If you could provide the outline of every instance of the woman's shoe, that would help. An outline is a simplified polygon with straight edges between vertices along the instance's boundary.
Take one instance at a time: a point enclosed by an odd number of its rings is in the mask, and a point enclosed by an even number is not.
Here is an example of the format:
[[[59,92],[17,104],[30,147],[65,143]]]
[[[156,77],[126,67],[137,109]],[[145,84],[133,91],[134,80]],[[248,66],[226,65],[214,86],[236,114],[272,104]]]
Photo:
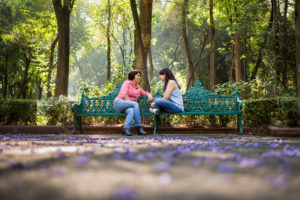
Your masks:
[[[137,129],[138,134],[141,135],[147,135],[147,132],[145,130],[144,131],[142,127],[136,127]]]
[[[150,107],[149,112],[156,114],[154,115],[159,115],[160,113],[160,109],[155,108],[151,108]]]
[[[128,136],[132,136],[132,132],[131,134],[130,129],[126,128],[123,128],[122,133],[123,135]]]

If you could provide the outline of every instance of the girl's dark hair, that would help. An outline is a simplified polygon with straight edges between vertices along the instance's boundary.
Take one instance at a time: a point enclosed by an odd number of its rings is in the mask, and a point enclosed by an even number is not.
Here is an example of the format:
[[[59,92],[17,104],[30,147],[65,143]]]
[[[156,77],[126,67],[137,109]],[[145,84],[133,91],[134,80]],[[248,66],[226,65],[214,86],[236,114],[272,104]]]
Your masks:
[[[165,82],[164,86],[163,91],[165,91],[169,80],[174,80],[176,83],[179,89],[180,89],[180,87],[172,72],[169,68],[162,68],[164,69],[160,70],[159,74],[161,75],[165,74]]]
[[[131,80],[133,80],[134,79],[136,74],[140,74],[141,76],[141,72],[137,70],[132,70],[128,75],[128,79]]]

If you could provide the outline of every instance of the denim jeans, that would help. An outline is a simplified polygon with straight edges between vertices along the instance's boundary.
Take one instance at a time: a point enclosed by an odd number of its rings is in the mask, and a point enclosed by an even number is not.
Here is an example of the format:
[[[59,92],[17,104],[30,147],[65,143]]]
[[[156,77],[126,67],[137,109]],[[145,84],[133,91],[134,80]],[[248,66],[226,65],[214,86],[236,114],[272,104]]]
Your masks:
[[[126,100],[119,100],[114,103],[114,107],[115,111],[121,113],[125,112],[127,114],[124,128],[132,129],[131,128],[132,122],[134,119],[134,126],[136,127],[141,126],[141,122],[139,105],[137,102]]]
[[[172,101],[161,98],[157,98],[153,100],[152,103],[155,103],[155,108],[162,110],[164,112],[171,113],[182,112],[182,110],[173,102]]]

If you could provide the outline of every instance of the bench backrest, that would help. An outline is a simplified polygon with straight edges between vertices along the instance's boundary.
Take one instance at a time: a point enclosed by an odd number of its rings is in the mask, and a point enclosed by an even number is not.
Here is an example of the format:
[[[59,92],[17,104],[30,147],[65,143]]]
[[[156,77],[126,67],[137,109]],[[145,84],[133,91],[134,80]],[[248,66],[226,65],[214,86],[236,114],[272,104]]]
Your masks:
[[[237,90],[230,95],[219,95],[211,93],[205,89],[200,81],[195,81],[193,85],[187,92],[183,94],[184,106],[185,112],[192,113],[200,113],[209,112],[222,113],[235,112],[240,111],[241,103],[238,98],[238,92]],[[79,106],[80,109],[78,111],[86,113],[116,113],[113,107],[114,99],[118,96],[122,83],[119,83],[113,91],[106,95],[99,97],[89,97],[83,93]],[[139,97],[138,101],[140,108],[141,113],[148,113],[149,111],[150,103],[147,99],[147,97]],[[153,96],[156,98],[162,97],[164,94],[157,92]]]

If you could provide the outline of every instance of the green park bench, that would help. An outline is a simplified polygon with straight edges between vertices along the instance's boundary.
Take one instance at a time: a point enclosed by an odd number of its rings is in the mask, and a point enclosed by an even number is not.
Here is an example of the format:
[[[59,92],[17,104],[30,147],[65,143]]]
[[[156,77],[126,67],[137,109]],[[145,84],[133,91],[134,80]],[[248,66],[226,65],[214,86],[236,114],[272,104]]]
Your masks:
[[[239,99],[237,90],[230,95],[219,95],[211,93],[203,87],[201,81],[195,81],[192,87],[187,91],[183,94],[184,106],[184,112],[174,113],[167,113],[161,112],[160,115],[237,115],[237,127],[239,132],[242,133],[242,112],[241,114],[242,103]],[[72,104],[72,110],[74,114],[74,128],[72,134],[76,134],[75,133],[78,128],[82,134],[81,119],[82,117],[97,116],[126,116],[126,113],[118,113],[114,110],[113,106],[114,100],[119,93],[122,83],[119,83],[113,91],[106,95],[99,97],[89,97],[83,93],[79,104]],[[140,107],[140,112],[142,116],[154,116],[154,134],[156,134],[158,127],[157,118],[154,114],[149,112],[150,103],[145,96],[138,98],[138,102]],[[153,95],[156,98],[162,97],[163,93],[158,92]]]

